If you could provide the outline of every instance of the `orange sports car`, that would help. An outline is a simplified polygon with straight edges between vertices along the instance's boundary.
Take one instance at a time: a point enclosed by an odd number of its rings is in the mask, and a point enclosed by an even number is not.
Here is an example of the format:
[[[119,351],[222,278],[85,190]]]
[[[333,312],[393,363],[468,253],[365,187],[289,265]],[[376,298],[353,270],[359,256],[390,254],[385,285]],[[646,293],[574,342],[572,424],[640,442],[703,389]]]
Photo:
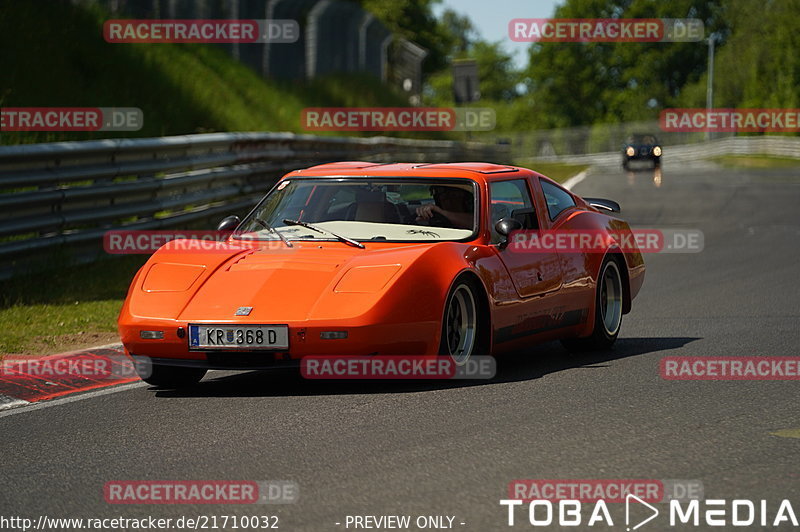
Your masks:
[[[645,266],[638,248],[618,245],[618,235],[631,230],[617,215],[620,207],[612,201],[582,199],[541,174],[523,168],[483,163],[421,164],[380,164],[365,162],[340,162],[294,171],[284,176],[243,220],[231,215],[218,228],[232,232],[227,239],[196,250],[175,239],[154,253],[133,280],[119,317],[119,330],[126,352],[138,361],[145,381],[168,388],[195,383],[210,369],[260,369],[293,364],[308,355],[370,356],[389,355],[448,356],[460,365],[476,354],[497,354],[537,342],[559,339],[570,349],[608,348],[616,339],[623,319],[643,282]],[[555,231],[585,231],[605,236],[601,248],[583,252],[515,245],[515,235],[534,237]]]

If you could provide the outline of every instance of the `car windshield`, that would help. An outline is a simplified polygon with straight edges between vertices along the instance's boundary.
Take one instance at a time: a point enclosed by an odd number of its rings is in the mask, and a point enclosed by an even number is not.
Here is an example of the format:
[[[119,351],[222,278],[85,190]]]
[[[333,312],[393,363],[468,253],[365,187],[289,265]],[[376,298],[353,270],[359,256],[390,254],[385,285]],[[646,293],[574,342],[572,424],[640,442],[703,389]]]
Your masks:
[[[656,145],[658,142],[654,135],[644,134],[634,134],[627,139],[627,144]]]
[[[274,240],[282,236],[289,240],[329,240],[341,237],[358,241],[425,241],[462,240],[470,238],[477,229],[474,182],[463,179],[429,180],[410,180],[406,178],[315,178],[311,179],[290,179],[280,182],[241,224],[233,238],[250,238],[260,240]]]

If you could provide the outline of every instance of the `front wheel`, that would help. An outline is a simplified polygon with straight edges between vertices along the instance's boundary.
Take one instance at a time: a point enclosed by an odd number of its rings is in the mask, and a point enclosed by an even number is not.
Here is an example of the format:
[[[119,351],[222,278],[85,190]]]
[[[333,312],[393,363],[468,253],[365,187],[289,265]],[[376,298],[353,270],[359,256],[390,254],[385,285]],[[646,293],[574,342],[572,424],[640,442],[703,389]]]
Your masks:
[[[199,382],[205,375],[207,370],[202,368],[171,366],[154,363],[148,360],[144,361],[137,360],[134,365],[138,374],[143,381],[149,384],[163,388],[179,388],[193,385]]]
[[[622,319],[623,295],[623,284],[618,262],[612,258],[606,258],[600,270],[596,290],[594,328],[590,337],[566,339],[562,340],[562,344],[571,351],[581,351],[598,350],[610,348],[617,339],[621,327]]]
[[[462,280],[457,283],[448,296],[445,307],[442,328],[442,337],[440,345],[440,355],[450,356],[458,366],[464,365],[476,349],[479,329],[478,313],[479,309],[474,288],[470,283]]]

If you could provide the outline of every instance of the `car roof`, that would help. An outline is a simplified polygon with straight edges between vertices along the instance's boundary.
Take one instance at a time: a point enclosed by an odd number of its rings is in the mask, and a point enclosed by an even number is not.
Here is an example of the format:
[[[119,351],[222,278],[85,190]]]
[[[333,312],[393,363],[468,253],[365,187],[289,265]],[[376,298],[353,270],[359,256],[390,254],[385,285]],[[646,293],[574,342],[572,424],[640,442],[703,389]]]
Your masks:
[[[525,177],[536,173],[527,169],[508,165],[480,162],[438,163],[380,163],[361,161],[347,161],[317,165],[306,169],[296,170],[285,177],[325,177],[340,176],[355,177],[359,176],[404,177],[453,177],[468,178],[478,181],[489,181],[507,179],[512,176]]]

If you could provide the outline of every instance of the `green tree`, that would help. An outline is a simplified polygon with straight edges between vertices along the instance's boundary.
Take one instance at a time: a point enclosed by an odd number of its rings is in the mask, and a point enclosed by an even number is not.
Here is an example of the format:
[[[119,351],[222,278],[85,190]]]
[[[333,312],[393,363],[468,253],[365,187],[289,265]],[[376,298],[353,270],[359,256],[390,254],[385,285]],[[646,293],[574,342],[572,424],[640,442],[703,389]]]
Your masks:
[[[515,69],[512,56],[504,51],[501,42],[492,43],[480,40],[475,42],[467,54],[477,61],[481,96],[481,100],[496,101],[510,101],[517,97],[516,87],[520,80],[520,73]]]
[[[588,43],[533,43],[529,51],[529,66],[525,73],[529,91],[544,127],[558,127],[617,121],[637,120],[657,117],[661,108],[673,105],[685,84],[699,79],[706,67],[706,46],[702,43],[634,43],[628,42],[610,43],[592,42]],[[557,9],[554,18],[700,18],[708,31],[715,31],[725,37],[724,26],[719,5],[701,0],[678,0],[657,3],[647,0],[569,0]]]
[[[443,34],[435,16],[433,12],[433,6],[442,0],[405,0],[401,2],[381,0],[356,0],[363,8],[372,13],[394,34],[406,38],[427,49],[428,55],[423,63],[423,72],[428,73],[435,72],[445,67],[447,63],[448,45],[451,35]]]
[[[438,22],[439,28],[439,33],[446,36],[446,41],[448,58],[451,59],[463,56],[479,38],[478,33],[468,16],[460,15],[456,12],[450,9],[446,9],[442,14]]]
[[[450,63],[443,69],[431,75],[428,80],[426,91],[427,100],[438,105],[449,105],[453,103],[453,80],[451,68],[452,61],[460,59],[473,59],[477,62],[481,100],[495,102],[510,101],[517,97],[516,87],[520,79],[520,73],[515,69],[512,56],[505,51],[501,42],[489,42],[482,39],[469,18],[448,9],[443,12],[439,22],[439,32],[444,35],[447,48],[447,57]]]
[[[800,107],[800,57],[797,52],[800,48],[800,0],[769,0],[757,3],[745,0],[727,0],[723,3],[726,22],[730,27],[730,35],[725,43],[717,47],[714,78],[714,106],[726,108],[733,107],[778,107],[795,108]],[[705,107],[707,72],[701,77],[686,87],[680,98],[681,107]]]

